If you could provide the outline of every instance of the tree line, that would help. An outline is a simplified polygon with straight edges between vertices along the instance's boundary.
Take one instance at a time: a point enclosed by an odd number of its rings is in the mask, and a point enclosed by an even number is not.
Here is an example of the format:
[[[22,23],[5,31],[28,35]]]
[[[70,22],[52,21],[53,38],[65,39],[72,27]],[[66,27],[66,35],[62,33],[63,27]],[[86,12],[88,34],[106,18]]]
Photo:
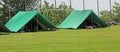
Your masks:
[[[20,11],[24,11],[27,9],[28,10],[32,10],[34,9],[30,6],[33,6],[35,2],[39,1],[37,0],[26,0],[27,1],[25,5],[24,2],[25,4],[25,0],[19,0],[20,1],[16,0],[10,0],[11,3],[8,2],[8,0],[1,0],[0,3],[0,20],[2,20],[5,24],[9,19],[9,15],[8,11],[10,11],[10,15],[11,17],[15,15],[16,13]],[[50,2],[44,1],[44,5],[39,9],[36,9],[39,11],[45,16],[55,25],[57,25],[61,23],[70,13],[73,9],[74,8],[70,8],[72,7],[66,5],[65,2],[63,2],[57,7],[53,7],[56,5],[52,4],[48,3]],[[112,20],[117,21],[115,22],[120,23],[120,4],[118,2],[114,2],[115,6],[114,4],[113,9],[112,11],[106,10],[100,11],[100,18],[107,23]],[[25,8],[26,6],[26,9]]]
[[[100,16],[102,20],[106,22],[107,23],[109,23],[111,21],[115,21],[116,23],[120,23],[120,4],[118,2],[114,2],[114,5],[112,10],[111,11],[107,10],[104,10],[100,11],[101,16]]]
[[[50,4],[49,2],[45,1],[44,0],[44,4],[41,9],[36,9],[39,11],[45,16],[55,25],[57,25],[61,22],[70,14],[71,10],[72,10],[74,9],[69,7],[71,6],[67,6],[63,1],[56,9],[54,6],[54,4]],[[16,0],[10,0],[11,4],[10,2],[10,9],[9,8],[9,5],[8,0],[1,0],[0,4],[2,7],[0,9],[0,16],[1,20],[3,20],[5,24],[9,19],[7,18],[9,18],[8,13],[9,10],[10,10],[10,13],[11,17],[15,15],[17,12],[21,11],[25,11],[25,6],[24,2],[25,4],[25,0],[18,0],[20,1]],[[34,6],[33,6],[36,1],[37,3],[37,0],[26,0],[27,1],[26,4],[26,9],[30,10],[34,10],[33,9]]]

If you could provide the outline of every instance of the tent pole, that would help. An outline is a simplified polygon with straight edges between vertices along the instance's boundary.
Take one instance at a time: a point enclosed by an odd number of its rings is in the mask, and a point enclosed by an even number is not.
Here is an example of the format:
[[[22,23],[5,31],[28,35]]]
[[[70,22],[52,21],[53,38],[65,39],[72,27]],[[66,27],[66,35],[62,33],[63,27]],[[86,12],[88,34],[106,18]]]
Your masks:
[[[8,21],[10,19],[11,13],[10,12],[10,8],[11,0],[8,0],[8,6],[9,4],[8,9]]]
[[[38,19],[38,15],[37,17],[37,33],[39,29]]]
[[[32,25],[33,27],[32,22],[31,20],[31,22],[31,31],[33,31]]]
[[[94,26],[94,24],[93,15],[91,16],[92,26]]]
[[[85,10],[85,0],[83,0],[83,10]]]
[[[97,0],[97,7],[98,17],[99,15],[99,0]]]

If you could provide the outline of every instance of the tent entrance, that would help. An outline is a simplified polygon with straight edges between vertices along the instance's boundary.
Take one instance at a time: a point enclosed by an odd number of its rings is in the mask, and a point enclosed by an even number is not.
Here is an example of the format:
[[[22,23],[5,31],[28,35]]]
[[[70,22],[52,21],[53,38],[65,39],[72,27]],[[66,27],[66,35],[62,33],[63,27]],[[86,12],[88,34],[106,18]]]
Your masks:
[[[33,19],[28,23],[23,27],[25,28],[23,28],[25,32],[34,32],[39,31],[43,31],[47,28],[43,26],[45,25],[41,25],[43,24],[37,20],[39,19],[35,18]]]
[[[102,26],[100,24],[95,21],[91,15],[89,17],[88,15],[88,19],[87,17],[84,22],[78,27],[79,29],[92,28],[100,28]]]

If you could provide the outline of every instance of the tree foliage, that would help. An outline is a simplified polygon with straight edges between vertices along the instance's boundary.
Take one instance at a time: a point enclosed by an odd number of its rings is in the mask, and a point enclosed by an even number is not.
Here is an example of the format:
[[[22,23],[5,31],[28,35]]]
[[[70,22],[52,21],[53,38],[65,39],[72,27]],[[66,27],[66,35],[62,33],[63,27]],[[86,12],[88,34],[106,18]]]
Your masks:
[[[114,2],[115,4],[113,7],[114,18],[115,20],[116,21],[120,23],[120,4],[118,2]]]
[[[101,16],[100,16],[102,20],[106,22],[107,23],[111,20],[111,16],[110,11],[106,10],[104,10],[100,12]]]
[[[64,2],[59,5],[59,6],[55,8],[54,5],[55,4],[49,4],[49,2],[45,1],[44,0],[44,4],[40,10],[40,12],[50,20],[53,24],[57,25],[63,21],[70,13],[72,9],[73,8],[69,8],[69,6],[67,6]],[[10,0],[11,4],[10,2],[10,9],[11,17],[15,15],[18,11],[24,11],[25,10],[25,6],[24,2],[25,4],[25,0],[14,0]],[[8,20],[7,21],[8,17],[9,5],[9,0],[1,0],[0,5],[2,5],[2,9],[1,9],[3,13],[2,17],[3,21],[7,22]],[[36,6],[37,2],[41,0],[27,0],[26,1],[27,1],[26,4],[26,5],[27,10],[31,10],[35,7],[33,6]]]
[[[104,10],[100,12],[101,16],[102,19],[107,23],[108,23],[112,20],[117,21],[115,22],[120,23],[120,4],[118,2],[114,2],[115,6],[114,4],[113,9],[110,14],[110,11],[106,10]]]
[[[15,15],[18,11],[22,11],[25,10],[25,0],[10,0],[10,3],[9,3],[9,0],[1,0],[0,4],[2,6],[2,12],[3,12],[3,15],[2,16],[3,18],[2,19],[7,20],[8,19],[8,11],[10,11],[10,13],[12,17],[13,15]],[[36,1],[36,0],[26,0],[26,7],[29,6],[33,1]],[[10,7],[9,6],[10,6]],[[9,8],[10,8],[10,9]]]
[[[57,25],[63,21],[70,13],[72,9],[73,8],[69,8],[69,6],[67,6],[64,2],[61,4],[56,8],[55,9],[54,4],[49,4],[49,2],[45,1],[44,2],[45,4],[43,6],[41,10],[42,14],[46,16],[54,25]]]

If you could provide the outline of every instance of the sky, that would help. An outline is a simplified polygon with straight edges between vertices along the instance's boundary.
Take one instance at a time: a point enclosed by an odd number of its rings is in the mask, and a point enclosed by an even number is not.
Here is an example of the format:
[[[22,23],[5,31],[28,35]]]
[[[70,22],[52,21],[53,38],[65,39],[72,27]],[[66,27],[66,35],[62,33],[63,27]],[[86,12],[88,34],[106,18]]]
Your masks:
[[[97,0],[85,0],[85,9],[92,9],[96,14],[97,12]],[[103,10],[110,10],[109,0],[99,0],[99,7],[100,11]],[[71,0],[72,2],[72,7],[76,10],[83,10],[83,0]],[[63,1],[69,6],[69,0],[56,0],[57,1],[57,5],[61,4],[62,2]],[[120,0],[111,0],[112,2],[112,6],[113,6],[115,1],[119,3],[120,3]],[[53,3],[54,5],[54,0],[46,0],[52,4]]]

